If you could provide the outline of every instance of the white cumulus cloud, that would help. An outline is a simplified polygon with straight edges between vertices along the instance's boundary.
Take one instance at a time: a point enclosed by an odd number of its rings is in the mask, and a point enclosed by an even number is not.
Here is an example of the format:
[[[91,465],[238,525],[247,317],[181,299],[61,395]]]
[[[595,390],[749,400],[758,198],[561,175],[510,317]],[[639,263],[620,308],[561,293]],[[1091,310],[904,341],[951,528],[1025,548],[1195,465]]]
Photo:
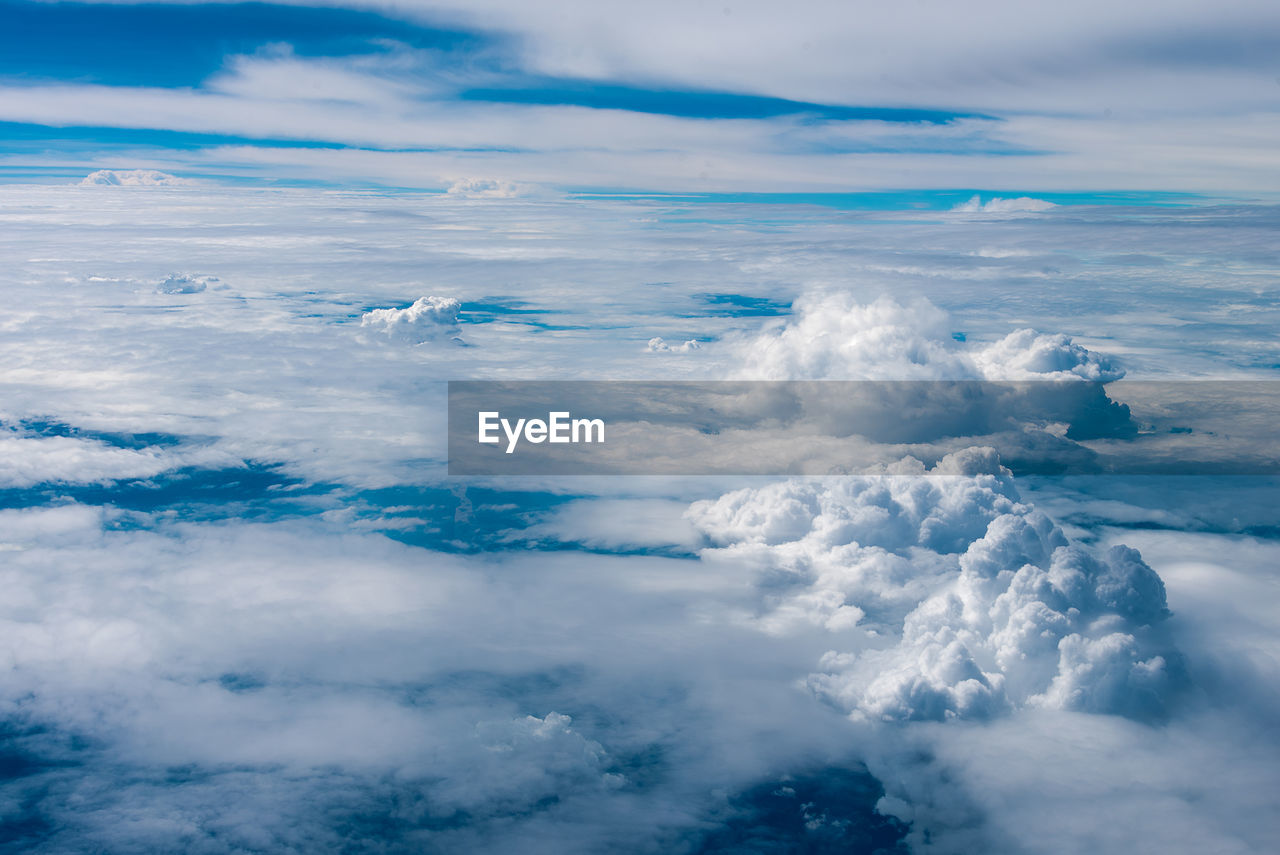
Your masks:
[[[1029,197],[1003,198],[999,197],[994,197],[983,204],[980,195],[975,195],[968,200],[953,207],[951,211],[963,213],[1007,214],[1030,213],[1044,212],[1058,206],[1045,200]]]
[[[376,309],[363,314],[360,326],[397,342],[416,344],[446,339],[459,340],[458,314],[461,306],[460,301],[451,297],[425,296],[418,299],[410,306],[403,309]]]
[[[1125,373],[1104,356],[1073,343],[1070,337],[1061,334],[1045,335],[1030,329],[1017,330],[987,346],[955,340],[949,316],[925,298],[903,304],[886,296],[864,305],[849,293],[811,293],[795,301],[793,317],[776,323],[738,344],[742,359],[739,376],[752,379],[1001,380],[1062,379],[1072,376],[1105,383],[1119,378]]]
[[[189,181],[164,172],[150,169],[122,170],[103,169],[91,173],[79,183],[85,186],[180,186],[189,184]]]
[[[191,294],[204,292],[209,286],[219,282],[218,277],[186,273],[174,273],[169,275],[156,286],[157,293],[168,294]]]
[[[686,353],[701,349],[701,343],[697,340],[687,340],[680,344],[670,344],[660,337],[654,337],[649,340],[647,344],[647,351],[655,353]]]
[[[526,188],[513,182],[494,179],[476,178],[458,179],[448,187],[447,193],[452,196],[464,198],[512,198],[522,195]]]
[[[927,473],[917,462],[906,460],[893,474],[821,481],[798,480],[736,491],[692,506],[688,516],[716,546],[703,553],[710,560],[739,562],[755,571],[761,602],[759,619],[765,630],[783,633],[818,625],[849,641],[854,650],[828,652],[809,685],[817,693],[857,715],[874,720],[933,720],[985,718],[1028,705],[1155,718],[1161,714],[1178,677],[1178,653],[1167,648],[1157,628],[1167,613],[1163,583],[1136,551],[1119,545],[1100,555],[1070,540],[1052,520],[1021,499],[1010,476],[989,448],[951,454]]]

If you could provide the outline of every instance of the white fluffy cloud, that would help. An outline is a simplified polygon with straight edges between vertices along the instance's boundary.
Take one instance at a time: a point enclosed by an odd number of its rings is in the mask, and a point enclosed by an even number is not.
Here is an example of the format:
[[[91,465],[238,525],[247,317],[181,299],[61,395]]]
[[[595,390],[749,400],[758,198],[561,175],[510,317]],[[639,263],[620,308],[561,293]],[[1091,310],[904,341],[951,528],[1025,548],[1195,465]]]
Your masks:
[[[412,305],[403,309],[375,309],[364,314],[361,319],[361,327],[393,341],[415,345],[433,341],[446,340],[459,341],[458,313],[461,307],[460,301],[452,297],[426,296],[418,298]]]
[[[235,468],[243,466],[243,461],[225,451],[212,446],[169,448],[156,446],[120,447],[98,439],[67,436],[43,436],[18,428],[0,428],[0,489],[21,489],[41,485],[85,485],[149,479],[184,467]]]
[[[163,294],[189,294],[202,293],[211,285],[219,283],[218,277],[186,273],[174,273],[169,275],[155,287],[157,292]]]
[[[661,337],[654,337],[649,340],[647,344],[646,351],[654,353],[686,353],[701,349],[702,345],[698,340],[687,340],[679,344],[670,344]]]
[[[190,184],[187,180],[166,173],[151,169],[117,170],[104,169],[92,172],[79,183],[85,186],[180,186]]]
[[[1054,203],[1030,197],[1005,198],[995,197],[983,203],[979,195],[975,195],[967,201],[953,207],[951,211],[961,213],[1010,214],[1033,213],[1046,211],[1057,207]]]
[[[1270,852],[1269,795],[1278,790],[1275,730],[1275,548],[1239,529],[1270,530],[1274,502],[1261,484],[1194,483],[1168,514],[1169,482],[1105,479],[1114,496],[1048,483],[1012,485],[984,453],[955,455],[931,475],[909,462],[891,477],[757,486],[711,479],[591,479],[520,484],[532,495],[424,475],[423,457],[440,456],[440,377],[643,378],[674,370],[724,377],[739,366],[732,336],[784,342],[771,376],[944,376],[984,378],[998,371],[1108,378],[1118,369],[1092,350],[1118,352],[1135,373],[1241,372],[1276,363],[1267,285],[1276,228],[1271,210],[1083,210],[1020,218],[875,214],[811,212],[782,223],[773,209],[709,206],[693,219],[683,201],[473,203],[447,195],[228,190],[122,194],[0,186],[7,308],[1,320],[6,421],[40,415],[105,431],[168,433],[175,446],[128,448],[15,433],[4,463],[17,485],[147,479],[158,466],[234,466],[249,458],[277,462],[306,489],[274,489],[258,523],[247,522],[231,490],[221,518],[200,524],[185,503],[148,513],[68,504],[0,512],[4,718],[28,774],[4,781],[5,815],[56,826],[47,851],[355,850],[391,833],[386,851],[547,852],[699,849],[699,831],[733,816],[730,794],[810,763],[870,761],[921,852],[1052,851]],[[464,347],[367,347],[388,325],[357,326],[366,306],[407,306],[423,293],[449,293],[475,307]],[[768,297],[777,306],[818,288],[863,289],[859,297],[805,298],[768,332],[707,295]],[[206,292],[196,312],[154,292],[170,271],[215,270],[234,288]],[[519,547],[520,524],[540,547],[469,556],[464,505]],[[694,359],[637,358],[637,344],[668,328],[711,342]],[[1191,699],[1232,710],[1236,718],[1196,718],[1172,687],[1180,649],[1195,668]],[[1167,581],[1172,618],[1161,620],[1159,590],[1135,555],[1108,547],[1140,535],[1143,558]],[[426,530],[427,546],[409,547],[381,535],[396,514],[406,540]],[[216,436],[220,458],[191,459],[200,436]],[[1215,526],[1198,544],[1162,526]],[[982,363],[992,343],[1025,326],[1076,335],[1017,333]],[[705,543],[703,561],[654,557]],[[685,523],[673,507],[711,496]],[[1163,704],[1167,726],[1139,723]],[[876,309],[879,290],[900,296]]]
[[[737,491],[690,508],[689,518],[719,545],[703,554],[715,561],[740,561],[755,570],[762,599],[762,624],[774,633],[808,624],[853,637],[857,650],[826,654],[823,673],[810,679],[813,690],[852,712],[876,719],[927,720],[987,717],[1026,705],[1158,717],[1179,677],[1177,654],[1167,648],[1157,628],[1167,613],[1163,583],[1135,550],[1117,546],[1101,556],[1069,541],[1059,526],[1020,499],[1011,478],[988,448],[948,455],[930,472],[907,460],[895,474],[828,481],[793,481]]]
[[[1069,336],[1019,329],[986,346],[957,340],[949,316],[923,297],[904,304],[885,296],[863,305],[849,292],[807,294],[795,302],[793,317],[776,322],[759,335],[739,341],[740,377],[753,379],[998,380],[1041,380],[1077,378],[1107,383],[1125,374],[1109,358],[1073,343]]]
[[[103,443],[63,437],[10,436],[0,436],[0,487],[21,488],[43,483],[106,483],[120,479],[147,478],[161,473],[175,466],[173,458],[156,449],[136,449],[115,448]]]
[[[474,178],[458,179],[447,188],[448,195],[464,198],[477,198],[508,199],[522,195],[527,191],[516,183],[496,179]]]

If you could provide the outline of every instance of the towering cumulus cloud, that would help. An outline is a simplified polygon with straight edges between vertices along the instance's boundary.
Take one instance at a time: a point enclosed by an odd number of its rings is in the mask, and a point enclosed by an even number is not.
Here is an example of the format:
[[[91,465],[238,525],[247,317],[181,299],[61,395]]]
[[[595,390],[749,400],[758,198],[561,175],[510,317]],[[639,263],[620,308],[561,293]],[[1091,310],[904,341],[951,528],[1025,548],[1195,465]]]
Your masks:
[[[909,459],[886,475],[824,480],[799,480],[740,490],[692,506],[687,516],[715,544],[703,558],[739,562],[754,569],[764,628],[781,633],[806,625],[822,626],[851,648],[826,654],[811,689],[857,716],[896,720],[984,718],[1026,705],[1123,714],[1141,718],[1159,717],[1176,676],[1178,658],[1158,629],[1167,612],[1164,585],[1135,550],[1117,546],[1101,555],[1069,540],[1059,526],[1020,498],[1012,478],[989,449],[974,448],[945,457],[931,471]]]
[[[987,346],[975,346],[953,339],[947,314],[925,299],[903,304],[884,297],[863,306],[848,293],[823,293],[796,300],[794,316],[740,342],[741,376],[750,379],[1003,380],[1060,379],[1072,377],[1106,383],[1121,378],[1124,372],[1105,357],[1073,343],[1069,337],[1022,328]]]
[[[687,516],[714,545],[703,558],[738,562],[753,569],[760,598],[759,622],[767,631],[783,633],[811,624],[824,628],[848,647],[827,654],[809,684],[815,692],[860,718],[896,720],[986,718],[1027,705],[1158,718],[1177,676],[1179,658],[1164,640],[1159,626],[1167,613],[1163,583],[1136,551],[1119,545],[1101,554],[1069,541],[1061,528],[1021,498],[1010,473],[990,448],[971,448],[944,456],[932,469],[909,457],[880,475],[825,480],[795,480],[732,492],[691,506]],[[1106,382],[1122,375],[1109,361],[1061,337],[1021,329],[986,347],[967,347],[951,338],[945,314],[923,300],[906,306],[884,299],[862,307],[843,294],[800,300],[796,318],[746,343],[746,374],[770,377],[887,377],[909,379],[1073,379]]]
[[[459,340],[458,314],[461,304],[456,298],[426,296],[418,299],[410,306],[403,309],[376,309],[363,314],[360,325],[369,331],[400,343],[415,344],[441,340]]]

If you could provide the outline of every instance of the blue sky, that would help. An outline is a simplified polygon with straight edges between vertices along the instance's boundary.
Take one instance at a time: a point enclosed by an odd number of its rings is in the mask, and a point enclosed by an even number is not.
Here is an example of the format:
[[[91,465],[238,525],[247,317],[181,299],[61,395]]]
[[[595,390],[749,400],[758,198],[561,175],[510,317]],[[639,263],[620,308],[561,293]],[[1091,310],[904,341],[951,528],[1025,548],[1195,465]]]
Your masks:
[[[1277,158],[1271,142],[1280,121],[1280,88],[1273,66],[1275,9],[1271,4],[1233,3],[1211,12],[1202,4],[1088,4],[1073,13],[986,1],[964,9],[930,4],[923,18],[903,10],[804,4],[785,17],[755,3],[692,7],[560,2],[552,4],[391,2],[353,5],[48,3],[6,0],[0,9],[0,174],[59,176],[65,168],[158,168],[178,174],[442,190],[464,180],[493,180],[527,188],[656,192],[766,193],[928,189],[1006,192],[1176,192],[1265,196],[1279,189],[1260,177]]]

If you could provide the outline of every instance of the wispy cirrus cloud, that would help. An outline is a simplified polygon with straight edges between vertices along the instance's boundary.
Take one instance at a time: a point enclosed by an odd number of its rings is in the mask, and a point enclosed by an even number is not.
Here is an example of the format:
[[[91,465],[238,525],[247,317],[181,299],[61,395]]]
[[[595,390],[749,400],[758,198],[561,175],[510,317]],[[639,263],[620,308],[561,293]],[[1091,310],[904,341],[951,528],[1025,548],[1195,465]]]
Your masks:
[[[1078,15],[992,2],[959,10],[939,6],[925,19],[898,11],[810,3],[783,17],[766,5],[744,4],[698,10],[562,3],[559,15],[509,4],[383,4],[375,10],[304,6],[45,4],[9,2],[11,51],[0,63],[0,118],[18,142],[4,165],[58,165],[67,161],[23,143],[48,127],[50,139],[80,138],[75,162],[89,166],[151,165],[246,177],[275,169],[285,178],[358,180],[441,189],[475,173],[562,187],[687,191],[855,190],[882,187],[952,187],[1000,189],[1167,189],[1267,193],[1257,176],[1273,164],[1279,87],[1267,63],[1269,6],[1238,3],[1210,16],[1196,4],[1093,6]]]

